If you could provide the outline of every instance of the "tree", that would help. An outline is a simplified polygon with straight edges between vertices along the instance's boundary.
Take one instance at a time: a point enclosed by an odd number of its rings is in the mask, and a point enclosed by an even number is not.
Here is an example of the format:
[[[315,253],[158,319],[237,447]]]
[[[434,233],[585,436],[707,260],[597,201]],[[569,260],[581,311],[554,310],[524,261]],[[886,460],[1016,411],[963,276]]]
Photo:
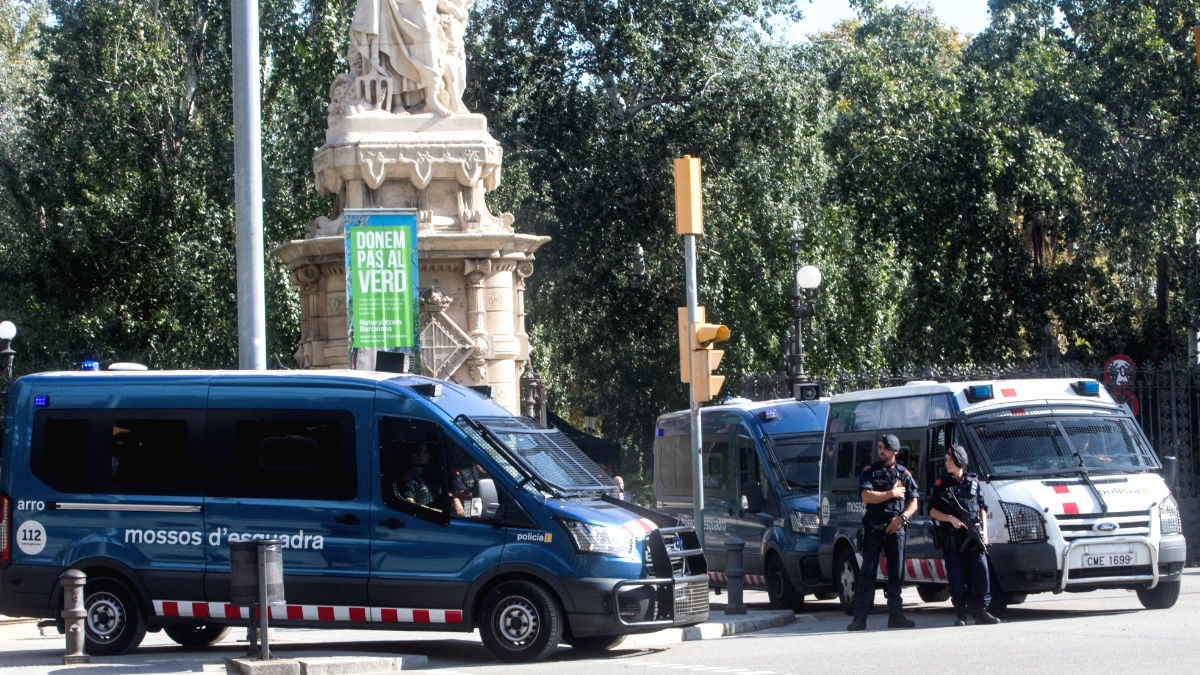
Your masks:
[[[730,325],[734,332],[721,372],[754,372],[781,367],[791,288],[787,246],[797,214],[814,214],[824,171],[816,136],[823,101],[811,73],[786,49],[761,46],[759,28],[770,15],[791,9],[791,2],[657,0],[633,3],[523,1],[479,4],[470,36],[468,105],[490,117],[490,127],[506,148],[506,185],[492,198],[501,208],[515,212],[518,227],[554,237],[542,250],[527,296],[535,365],[548,381],[553,407],[570,419],[595,410],[603,416],[606,435],[647,445],[655,414],[686,406],[686,391],[677,371],[676,307],[684,305],[682,245],[673,228],[672,159],[687,154],[703,158],[705,178],[705,233],[700,239],[701,300],[711,319]],[[645,251],[646,283],[632,272],[637,244]]]
[[[83,358],[142,361],[153,367],[233,367],[236,363],[237,325],[234,250],[231,60],[227,3],[204,0],[73,2],[57,0],[49,4],[55,21],[43,26],[41,57],[47,65],[23,83],[34,124],[20,155],[9,155],[14,171],[9,183],[17,203],[10,273],[2,282],[23,329],[22,365],[27,369],[74,367]],[[324,126],[324,91],[337,73],[349,8],[333,1],[298,3],[278,1],[260,3],[264,70],[263,139],[266,248],[302,236],[304,222],[329,210],[326,200],[317,197],[311,181],[311,150],[321,142]],[[272,364],[288,365],[298,337],[296,299],[281,263],[268,254],[268,350]]]

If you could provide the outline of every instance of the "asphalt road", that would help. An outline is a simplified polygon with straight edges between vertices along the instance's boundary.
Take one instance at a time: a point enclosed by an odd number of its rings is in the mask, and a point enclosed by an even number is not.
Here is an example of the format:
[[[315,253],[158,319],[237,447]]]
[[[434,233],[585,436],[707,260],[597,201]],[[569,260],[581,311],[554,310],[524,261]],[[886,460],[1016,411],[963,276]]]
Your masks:
[[[1185,571],[1183,591],[1175,608],[1153,611],[1143,609],[1134,593],[1123,591],[1031,596],[1026,603],[1011,608],[1002,625],[953,627],[954,612],[948,603],[922,603],[911,589],[905,592],[906,611],[919,625],[913,629],[886,629],[886,615],[878,607],[865,633],[846,633],[847,618],[834,601],[810,602],[794,623],[729,637],[680,642],[678,634],[665,633],[634,637],[618,648],[601,655],[581,653],[564,646],[543,663],[514,665],[497,662],[478,640],[478,634],[272,629],[271,643],[274,656],[316,656],[342,654],[386,656],[417,655],[416,663],[448,674],[527,675],[560,675],[566,667],[575,675],[673,672],[745,675],[878,672],[881,660],[892,659],[895,672],[963,672],[974,667],[948,660],[951,653],[988,673],[1113,673],[1188,672],[1200,657],[1200,567]],[[163,675],[226,671],[222,660],[246,656],[245,630],[235,630],[218,646],[204,650],[183,650],[162,634],[150,634],[136,653],[121,657],[94,657],[88,666],[62,666],[63,638],[51,629],[43,637],[31,621],[0,623],[0,675],[68,674],[109,675],[140,673]],[[751,613],[766,614],[765,596],[759,592],[746,594]],[[714,596],[714,619],[721,619],[724,596]]]

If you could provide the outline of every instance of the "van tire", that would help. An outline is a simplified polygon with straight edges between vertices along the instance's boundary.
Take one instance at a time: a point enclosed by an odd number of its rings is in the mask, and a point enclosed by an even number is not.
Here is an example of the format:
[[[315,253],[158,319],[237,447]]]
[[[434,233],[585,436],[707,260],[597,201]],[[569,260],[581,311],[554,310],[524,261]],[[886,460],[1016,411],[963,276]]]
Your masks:
[[[835,566],[836,577],[835,582],[839,603],[844,612],[848,615],[854,615],[854,600],[855,590],[860,571],[855,555],[847,548],[843,548],[838,553]],[[874,592],[872,595],[872,606]]]
[[[1175,605],[1180,593],[1181,585],[1181,580],[1160,581],[1154,589],[1139,588],[1136,592],[1140,602],[1147,609],[1166,609]]]
[[[535,583],[523,580],[514,580],[501,583],[484,598],[479,626],[483,643],[497,657],[506,662],[531,662],[541,660],[551,653],[562,639],[564,623],[562,613],[556,601],[546,589]]]
[[[931,584],[918,584],[917,591],[919,596],[923,602],[931,603],[947,601],[950,597],[950,587],[946,584],[933,585]]]
[[[620,645],[625,639],[626,635],[596,635],[598,636],[578,637],[567,637],[566,642],[573,648],[581,651],[594,652],[599,652],[611,649]]]
[[[774,556],[769,559],[766,569],[766,578],[769,601],[772,608],[796,611],[802,611],[804,604],[804,594],[797,593],[790,580],[782,563],[779,558]]]
[[[118,655],[130,652],[140,644],[146,633],[145,617],[135,595],[126,584],[110,577],[98,577],[87,581],[84,596],[86,636],[86,653],[99,656]]]
[[[164,633],[180,646],[193,648],[210,646],[222,640],[229,631],[230,627],[216,624],[197,623],[197,624],[176,625],[164,626]]]

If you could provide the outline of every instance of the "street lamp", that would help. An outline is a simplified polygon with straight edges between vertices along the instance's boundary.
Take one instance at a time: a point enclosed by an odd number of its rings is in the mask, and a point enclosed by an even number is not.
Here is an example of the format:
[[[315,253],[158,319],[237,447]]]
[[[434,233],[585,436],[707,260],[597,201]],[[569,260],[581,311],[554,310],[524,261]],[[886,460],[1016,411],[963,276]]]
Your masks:
[[[819,388],[800,385],[807,385],[810,379],[804,372],[804,364],[802,329],[802,321],[813,317],[816,291],[822,280],[821,272],[813,265],[800,266],[799,261],[801,243],[799,238],[793,238],[791,242],[791,257],[794,274],[793,303],[792,313],[794,321],[793,330],[793,339],[789,352],[789,380],[793,393],[797,399],[810,400],[819,397]]]
[[[0,365],[4,370],[4,378],[0,385],[0,416],[4,416],[7,406],[8,396],[11,389],[12,377],[12,365],[15,351],[11,349],[11,342],[17,333],[16,326],[10,321],[0,321]]]

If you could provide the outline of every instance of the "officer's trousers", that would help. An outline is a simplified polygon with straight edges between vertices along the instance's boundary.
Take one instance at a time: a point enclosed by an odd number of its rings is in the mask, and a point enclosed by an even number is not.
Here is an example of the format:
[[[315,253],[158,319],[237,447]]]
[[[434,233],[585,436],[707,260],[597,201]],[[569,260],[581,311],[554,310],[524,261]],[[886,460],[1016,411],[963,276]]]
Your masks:
[[[857,582],[854,601],[854,621],[859,622],[865,621],[873,601],[878,573],[879,557],[881,552],[885,555],[888,578],[886,589],[887,604],[890,616],[902,615],[902,599],[901,595],[904,578],[904,554],[906,531],[902,526],[895,534],[887,535],[883,529],[865,526],[863,548],[863,562]]]
[[[943,540],[953,544],[943,546],[943,553],[952,602],[958,615],[962,616],[968,611],[973,613],[987,610],[990,605],[990,581],[986,556],[983,551],[978,549],[964,553],[954,544],[959,542],[959,536],[944,536]]]

